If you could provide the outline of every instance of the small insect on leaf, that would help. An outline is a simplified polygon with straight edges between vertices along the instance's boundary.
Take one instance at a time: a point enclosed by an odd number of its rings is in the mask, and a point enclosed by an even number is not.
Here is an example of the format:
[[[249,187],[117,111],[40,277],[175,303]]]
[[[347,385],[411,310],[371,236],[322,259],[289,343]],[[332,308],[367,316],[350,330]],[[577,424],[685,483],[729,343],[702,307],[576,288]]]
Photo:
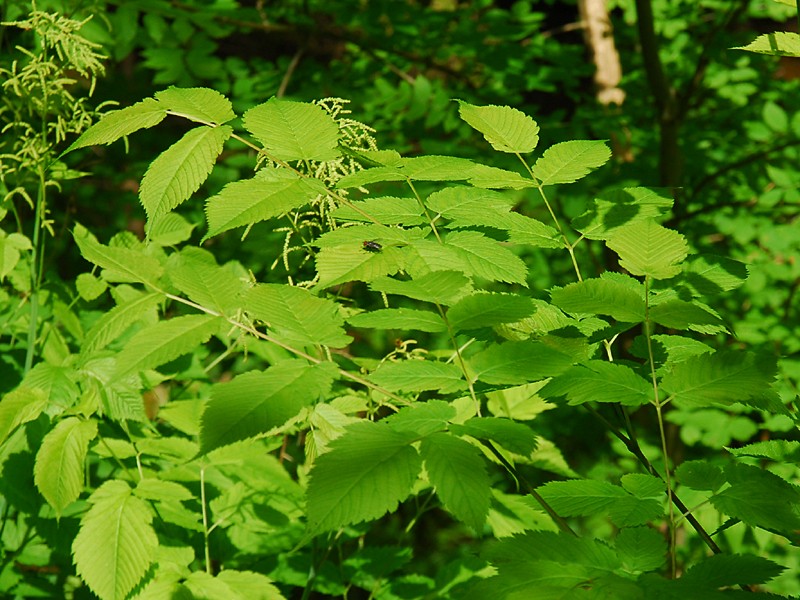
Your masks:
[[[363,241],[362,246],[363,244],[363,249],[369,252],[380,252],[382,248],[381,244],[375,241]]]

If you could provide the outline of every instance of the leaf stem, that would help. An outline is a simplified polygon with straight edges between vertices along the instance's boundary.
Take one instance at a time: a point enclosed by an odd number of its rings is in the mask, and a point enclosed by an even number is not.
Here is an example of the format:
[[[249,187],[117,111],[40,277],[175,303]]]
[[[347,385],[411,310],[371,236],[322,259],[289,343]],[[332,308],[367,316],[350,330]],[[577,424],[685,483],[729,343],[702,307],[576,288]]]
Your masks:
[[[205,467],[201,467],[200,472],[200,483],[201,503],[202,519],[203,523],[204,543],[205,570],[207,574],[212,575],[209,541],[209,533],[206,496],[205,483]]]

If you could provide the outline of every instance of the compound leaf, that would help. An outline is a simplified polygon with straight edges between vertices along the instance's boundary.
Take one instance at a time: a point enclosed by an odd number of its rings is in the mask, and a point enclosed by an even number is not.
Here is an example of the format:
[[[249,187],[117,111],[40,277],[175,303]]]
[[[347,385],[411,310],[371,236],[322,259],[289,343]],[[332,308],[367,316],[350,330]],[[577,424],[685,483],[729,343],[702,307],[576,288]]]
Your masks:
[[[599,141],[569,141],[556,144],[547,149],[535,163],[532,170],[534,175],[539,181],[541,185],[550,185],[568,183],[576,181],[607,162],[611,156],[611,152],[605,142]]]
[[[59,517],[65,508],[79,497],[84,485],[84,465],[89,443],[97,435],[97,423],[93,421],[84,421],[74,417],[68,417],[57,424],[44,438],[37,454],[34,469],[34,483]]]
[[[243,114],[243,123],[246,129],[263,144],[271,158],[283,161],[328,161],[336,159],[339,155],[338,147],[339,128],[334,119],[319,106],[313,104],[290,101],[273,97],[267,102],[252,108]]]
[[[491,492],[490,483],[484,460],[475,446],[454,436],[443,433],[435,433],[423,439],[420,449],[429,479],[446,509],[459,519],[477,531],[481,531],[487,517]]]
[[[459,100],[459,114],[464,121],[482,134],[495,150],[508,153],[530,153],[536,148],[539,138],[539,126],[533,119],[517,109],[506,106],[476,106]]]
[[[78,573],[91,589],[102,600],[123,600],[145,574],[155,556],[158,540],[151,525],[152,515],[146,503],[133,495],[130,487],[122,480],[110,480],[101,485],[89,498],[91,507],[81,520],[81,526],[72,546],[75,564]]]
[[[317,458],[310,472],[307,494],[307,509],[309,529],[313,532],[325,531],[377,518],[395,509],[411,492],[411,487],[421,471],[421,458],[411,443],[414,438],[409,434],[400,433],[379,422],[361,421],[346,428],[346,432],[330,443],[330,450]]]
[[[140,200],[147,214],[149,221],[167,213],[188,199],[200,186],[206,180],[223,148],[224,143],[232,133],[232,128],[228,126],[211,127],[201,126],[189,131],[177,142],[161,154],[153,161],[143,177],[139,192]]]

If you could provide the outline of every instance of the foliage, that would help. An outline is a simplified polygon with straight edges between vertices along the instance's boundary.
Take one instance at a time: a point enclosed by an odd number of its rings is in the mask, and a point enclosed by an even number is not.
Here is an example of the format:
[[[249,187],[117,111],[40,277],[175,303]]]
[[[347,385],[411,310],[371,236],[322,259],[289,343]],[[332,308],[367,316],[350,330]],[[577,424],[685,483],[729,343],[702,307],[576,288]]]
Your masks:
[[[81,121],[69,131],[78,134],[92,116],[67,82],[52,104],[37,104],[35,94],[8,98],[10,126],[47,134],[41,160],[29,162],[35,177],[24,180],[22,167],[2,172],[17,230],[7,234],[8,284],[3,293],[5,379],[0,405],[0,455],[4,558],[0,586],[10,596],[129,598],[219,597],[538,598],[725,598],[755,590],[770,598],[793,595],[800,523],[797,460],[796,419],[787,373],[793,359],[741,343],[778,332],[758,333],[731,305],[743,298],[760,307],[746,264],[708,251],[691,216],[694,204],[663,189],[640,187],[615,168],[607,143],[554,134],[547,115],[538,123],[523,110],[465,98],[442,109],[464,123],[456,139],[470,140],[471,159],[432,151],[404,155],[406,137],[381,150],[376,139],[391,111],[368,125],[351,119],[341,98],[302,102],[276,97],[247,104],[233,86],[200,87],[188,80],[106,114],[55,157],[69,116]],[[96,226],[91,211],[81,210],[70,234],[82,258],[74,276],[42,285],[46,190],[66,161],[111,155],[129,135],[133,162],[139,147],[178,120],[180,137],[164,143],[139,172],[138,199],[146,219],[140,235]],[[164,45],[152,47],[145,58],[163,74],[185,79],[171,60],[214,72],[208,40],[165,36],[164,16],[142,19],[151,34],[161,26]],[[80,56],[96,56],[90,45],[56,55],[91,80],[100,63],[78,69]],[[174,28],[223,37],[214,20],[199,16]],[[76,22],[34,12],[42,23],[68,23],[55,39],[79,41]],[[790,133],[789,118],[774,102],[764,121]],[[19,134],[5,151],[21,166],[28,159]],[[120,7],[113,21],[139,20],[137,7]],[[33,224],[19,210],[36,189]],[[33,66],[53,52],[42,32],[42,54],[29,54]],[[619,180],[588,196],[589,180]],[[37,127],[26,127],[23,111],[36,105]],[[771,247],[793,252],[779,230]]]

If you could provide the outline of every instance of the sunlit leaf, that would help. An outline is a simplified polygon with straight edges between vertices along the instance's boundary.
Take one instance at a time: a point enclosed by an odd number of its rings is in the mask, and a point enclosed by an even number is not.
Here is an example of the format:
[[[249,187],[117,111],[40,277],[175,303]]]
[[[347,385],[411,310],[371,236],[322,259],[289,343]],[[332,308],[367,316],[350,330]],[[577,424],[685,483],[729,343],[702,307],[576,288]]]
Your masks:
[[[235,117],[230,101],[218,91],[207,88],[179,88],[172,86],[167,89],[156,93],[155,97],[162,107],[174,114],[196,121],[206,123],[221,124],[227,122]]]
[[[539,181],[541,185],[549,185],[571,183],[585,176],[590,172],[606,163],[611,156],[611,152],[605,142],[599,141],[569,141],[556,144],[547,149],[535,163],[533,167],[533,174]]]
[[[530,153],[536,148],[539,138],[539,126],[533,119],[516,109],[506,106],[476,106],[459,100],[459,114],[464,121],[482,134],[495,150],[508,153]]]

